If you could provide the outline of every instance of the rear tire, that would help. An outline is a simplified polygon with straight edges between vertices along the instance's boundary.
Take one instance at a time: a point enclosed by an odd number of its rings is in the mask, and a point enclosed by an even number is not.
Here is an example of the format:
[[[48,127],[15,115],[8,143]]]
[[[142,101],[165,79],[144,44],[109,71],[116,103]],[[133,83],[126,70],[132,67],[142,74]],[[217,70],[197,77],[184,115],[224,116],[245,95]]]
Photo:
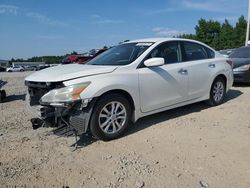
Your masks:
[[[121,136],[125,131],[128,127],[131,121],[131,107],[129,102],[126,98],[119,94],[111,94],[104,96],[98,100],[94,108],[91,119],[90,124],[90,130],[93,136],[93,137],[106,141],[112,140],[117,138]]]
[[[209,100],[206,101],[208,105],[212,106],[216,106],[222,104],[225,97],[226,91],[226,85],[225,80],[221,77],[217,77],[214,81],[211,88],[210,92],[210,96]]]

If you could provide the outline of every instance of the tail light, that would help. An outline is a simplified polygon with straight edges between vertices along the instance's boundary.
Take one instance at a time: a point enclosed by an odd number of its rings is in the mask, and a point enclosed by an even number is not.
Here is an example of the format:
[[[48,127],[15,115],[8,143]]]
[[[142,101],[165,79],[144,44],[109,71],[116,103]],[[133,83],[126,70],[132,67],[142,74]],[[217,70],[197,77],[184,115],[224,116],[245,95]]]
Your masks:
[[[226,61],[233,69],[233,62],[230,60],[226,60]]]

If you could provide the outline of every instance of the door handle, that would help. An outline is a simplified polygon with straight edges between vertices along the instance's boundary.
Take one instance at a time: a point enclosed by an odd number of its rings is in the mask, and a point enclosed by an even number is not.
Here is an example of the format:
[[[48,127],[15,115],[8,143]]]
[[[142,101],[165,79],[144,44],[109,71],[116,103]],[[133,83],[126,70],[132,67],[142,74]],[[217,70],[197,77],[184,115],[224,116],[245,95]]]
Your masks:
[[[188,70],[184,69],[181,69],[177,72],[183,75],[187,75],[188,74]]]
[[[209,64],[210,69],[211,68],[215,68],[217,66],[214,64]]]

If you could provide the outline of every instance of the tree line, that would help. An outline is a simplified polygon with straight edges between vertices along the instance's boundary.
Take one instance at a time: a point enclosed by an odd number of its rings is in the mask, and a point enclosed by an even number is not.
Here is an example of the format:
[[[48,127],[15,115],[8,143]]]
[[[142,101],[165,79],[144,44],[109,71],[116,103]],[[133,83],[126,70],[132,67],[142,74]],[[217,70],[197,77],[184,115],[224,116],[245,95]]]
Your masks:
[[[195,28],[195,34],[184,34],[177,37],[183,38],[192,39],[200,41],[212,47],[217,50],[220,50],[236,48],[243,46],[244,46],[245,42],[247,23],[243,15],[238,20],[235,25],[231,25],[227,19],[222,23],[218,21],[210,20],[208,20],[201,18]]]
[[[197,40],[202,42],[212,47],[217,50],[229,49],[241,47],[245,44],[245,38],[246,34],[247,22],[244,17],[245,16],[240,16],[238,20],[235,25],[230,24],[227,18],[222,24],[218,21],[212,20],[208,20],[201,18],[195,28],[195,34],[184,34],[177,37],[184,38]],[[63,59],[69,55],[77,55],[77,52],[73,51],[73,53],[60,56],[46,56],[34,57],[26,59],[11,59],[11,62],[21,62],[25,61],[30,62],[44,62],[48,64],[54,64],[61,63]],[[103,48],[107,48],[106,46]]]
[[[61,63],[63,59],[70,55],[77,55],[77,52],[73,51],[72,53],[63,55],[61,56],[35,56],[31,58],[25,59],[19,58],[15,59],[13,58],[9,61],[12,62],[45,62],[47,64],[57,64]]]

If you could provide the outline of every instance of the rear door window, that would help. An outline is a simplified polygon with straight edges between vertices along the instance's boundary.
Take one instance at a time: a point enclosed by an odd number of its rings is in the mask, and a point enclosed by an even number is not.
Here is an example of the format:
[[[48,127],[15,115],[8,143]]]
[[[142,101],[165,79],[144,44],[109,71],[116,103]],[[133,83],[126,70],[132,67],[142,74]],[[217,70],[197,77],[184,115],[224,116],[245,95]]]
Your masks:
[[[182,42],[182,51],[183,61],[191,61],[207,59],[211,58],[213,56],[212,52],[208,55],[206,48],[201,45],[197,44],[198,43],[188,42]]]

